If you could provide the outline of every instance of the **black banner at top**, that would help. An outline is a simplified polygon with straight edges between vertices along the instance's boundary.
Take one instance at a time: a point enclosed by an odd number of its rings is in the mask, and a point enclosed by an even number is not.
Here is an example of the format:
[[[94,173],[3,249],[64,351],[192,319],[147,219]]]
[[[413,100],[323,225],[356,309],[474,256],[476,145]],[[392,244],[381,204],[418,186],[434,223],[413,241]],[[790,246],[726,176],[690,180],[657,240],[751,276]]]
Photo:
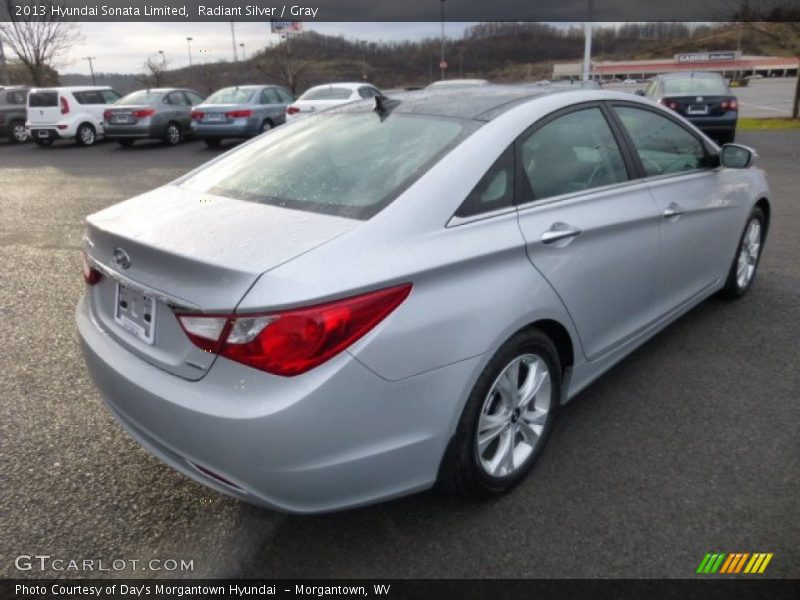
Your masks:
[[[600,22],[641,21],[722,22],[727,21],[800,21],[800,0],[672,0],[661,2],[642,0],[335,0],[22,0],[0,0],[0,21],[16,20],[121,21],[336,21],[344,22],[437,21],[471,22],[480,21]]]

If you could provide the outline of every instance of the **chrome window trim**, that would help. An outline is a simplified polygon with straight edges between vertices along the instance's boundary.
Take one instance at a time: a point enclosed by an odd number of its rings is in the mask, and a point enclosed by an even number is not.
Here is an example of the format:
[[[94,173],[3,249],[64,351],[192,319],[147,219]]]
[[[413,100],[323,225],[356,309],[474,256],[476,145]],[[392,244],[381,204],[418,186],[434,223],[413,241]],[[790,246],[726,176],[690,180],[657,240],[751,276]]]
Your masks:
[[[445,227],[448,228],[455,227],[475,222],[489,219],[517,212],[517,205],[512,205],[493,210],[464,217],[453,215],[447,223]]]

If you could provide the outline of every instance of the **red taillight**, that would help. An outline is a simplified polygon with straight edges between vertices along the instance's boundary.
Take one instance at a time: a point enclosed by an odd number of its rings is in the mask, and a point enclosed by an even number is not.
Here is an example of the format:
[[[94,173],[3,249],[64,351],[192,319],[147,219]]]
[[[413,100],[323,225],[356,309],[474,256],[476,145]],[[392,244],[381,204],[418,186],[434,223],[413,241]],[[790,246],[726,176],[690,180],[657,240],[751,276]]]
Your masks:
[[[299,108],[295,106],[288,106],[286,110],[287,115],[292,115],[300,112],[300,108]]]
[[[226,112],[226,117],[235,119],[238,118],[247,118],[251,116],[252,112],[253,111],[245,109],[246,110],[238,110],[234,111]]]
[[[105,121],[109,121],[113,113],[113,111],[111,110],[105,110],[103,114],[103,117]]]
[[[738,111],[738,102],[735,98],[730,100],[724,101],[721,103],[721,107],[723,110]]]
[[[66,98],[64,97],[60,97],[60,106],[61,114],[68,114],[70,110],[70,107],[68,102]]]
[[[204,117],[204,113],[200,111],[192,111],[191,114],[191,118],[195,120],[200,120]]]
[[[679,105],[676,101],[662,98],[659,102],[666,107],[674,111],[678,111]]]
[[[406,299],[412,288],[411,283],[315,306],[265,314],[249,315],[210,315],[188,314],[178,315],[180,323],[192,342],[203,350],[216,353],[246,365],[281,376],[293,376],[301,374],[325,362],[351,345],[376,326]]]
[[[145,109],[141,110],[137,110],[132,112],[132,116],[137,119],[141,119],[146,118],[151,116],[155,113],[155,109]]]
[[[100,281],[102,277],[102,273],[98,270],[93,267],[91,267],[89,263],[85,253],[82,254],[83,262],[83,276],[86,284],[90,285],[94,285]]]

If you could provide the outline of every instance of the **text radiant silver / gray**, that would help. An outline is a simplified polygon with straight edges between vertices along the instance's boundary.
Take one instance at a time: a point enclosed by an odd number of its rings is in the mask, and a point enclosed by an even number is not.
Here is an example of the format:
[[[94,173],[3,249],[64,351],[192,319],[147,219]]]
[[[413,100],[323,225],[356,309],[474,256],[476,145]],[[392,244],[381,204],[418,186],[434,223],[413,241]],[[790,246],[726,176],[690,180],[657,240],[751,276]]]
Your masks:
[[[261,505],[294,512],[328,511],[378,501],[431,487],[435,483],[473,494],[501,493],[513,487],[531,469],[553,425],[558,407],[641,343],[711,294],[741,297],[752,284],[769,223],[768,187],[750,149],[732,145],[719,148],[680,117],[645,99],[602,91],[483,86],[412,94],[347,105],[271,131],[162,188],[89,216],[84,273],[88,286],[76,314],[87,365],[110,408],[130,434],[167,463],[212,488]],[[131,259],[124,272],[112,260],[118,249]]]

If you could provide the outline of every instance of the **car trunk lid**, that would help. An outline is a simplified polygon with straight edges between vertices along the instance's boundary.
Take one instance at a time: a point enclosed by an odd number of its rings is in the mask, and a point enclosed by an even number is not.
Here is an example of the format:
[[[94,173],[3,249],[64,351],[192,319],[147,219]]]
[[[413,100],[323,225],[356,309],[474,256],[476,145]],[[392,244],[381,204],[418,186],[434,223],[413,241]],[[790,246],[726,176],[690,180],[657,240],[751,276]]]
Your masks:
[[[251,114],[245,114],[253,108],[247,104],[213,104],[211,105],[202,105],[195,107],[194,111],[196,119],[204,125],[222,125],[229,124],[238,118],[247,118]]]
[[[148,120],[155,112],[152,106],[143,104],[139,105],[113,106],[104,110],[104,121],[112,125],[132,125],[137,123],[141,120]]]
[[[696,116],[719,116],[724,114],[728,109],[725,103],[735,102],[736,98],[724,95],[695,95],[673,95],[662,98],[661,103],[679,114],[689,117]]]
[[[172,185],[108,208],[87,218],[86,252],[90,263],[106,275],[99,283],[88,288],[94,315],[104,330],[130,351],[158,367],[188,379],[200,379],[214,362],[214,356],[195,347],[185,335],[175,314],[182,312],[230,313],[261,274],[335,238],[357,226],[359,221],[259,204],[194,192]]]

